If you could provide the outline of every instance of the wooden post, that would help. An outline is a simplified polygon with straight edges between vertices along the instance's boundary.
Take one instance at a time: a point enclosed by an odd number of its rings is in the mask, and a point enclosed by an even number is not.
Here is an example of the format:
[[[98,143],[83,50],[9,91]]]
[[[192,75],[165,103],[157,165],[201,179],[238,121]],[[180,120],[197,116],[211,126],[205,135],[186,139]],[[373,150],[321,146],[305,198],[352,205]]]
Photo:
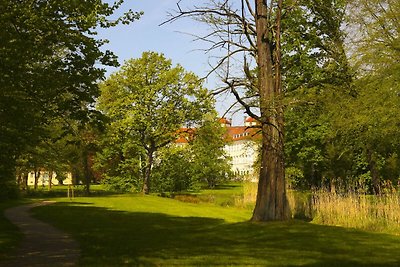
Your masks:
[[[67,196],[70,200],[74,199],[74,186],[70,184],[68,186]]]

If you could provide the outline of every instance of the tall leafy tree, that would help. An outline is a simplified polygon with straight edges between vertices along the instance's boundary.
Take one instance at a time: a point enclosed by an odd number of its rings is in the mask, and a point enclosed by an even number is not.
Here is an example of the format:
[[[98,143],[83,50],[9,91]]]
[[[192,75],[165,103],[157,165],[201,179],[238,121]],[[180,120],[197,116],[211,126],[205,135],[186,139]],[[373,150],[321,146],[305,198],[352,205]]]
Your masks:
[[[381,191],[381,183],[383,178],[395,182],[397,178],[397,174],[393,177],[384,177],[382,172],[385,167],[387,160],[399,153],[398,138],[400,133],[398,127],[400,123],[397,113],[400,107],[400,99],[397,92],[392,88],[387,88],[383,82],[379,87],[370,87],[370,85],[365,85],[365,79],[356,82],[356,87],[362,89],[358,91],[357,96],[351,99],[346,98],[338,99],[337,103],[342,107],[342,109],[332,108],[332,126],[336,133],[340,138],[342,143],[346,145],[342,151],[344,155],[348,154],[353,156],[352,163],[356,166],[357,156],[363,163],[364,168],[352,173],[358,175],[364,174],[369,176],[370,181],[365,181],[365,187],[370,189],[371,193],[379,194]]]
[[[340,24],[325,22],[323,29],[330,25],[338,30],[329,31],[322,40],[330,39],[339,41],[340,49],[326,50],[334,52],[339,56],[344,53],[339,51],[347,48],[354,71],[349,71],[348,64],[341,63],[334,68],[328,67],[337,65],[338,60],[328,62],[327,68],[317,71],[314,67],[301,68],[297,75],[302,78],[301,71],[306,79],[314,83],[303,83],[308,87],[314,87],[312,96],[309,90],[292,91],[297,100],[297,104],[286,112],[290,118],[287,122],[288,131],[287,140],[288,164],[302,168],[306,183],[318,187],[325,178],[332,185],[340,185],[343,190],[361,188],[369,192],[379,194],[381,190],[382,178],[396,182],[397,174],[393,175],[393,170],[398,169],[397,153],[398,155],[397,111],[399,107],[398,57],[399,24],[397,19],[399,11],[398,1],[352,1],[347,4],[347,14],[342,7],[337,14],[342,20],[347,16],[346,30],[348,37],[344,46]],[[288,75],[291,87],[302,83]],[[300,59],[308,59],[303,56],[294,62],[298,66],[302,66]],[[304,41],[310,40],[315,42],[316,38],[304,38],[302,47],[306,48]],[[314,31],[306,30],[303,35],[308,36]],[[314,52],[326,51],[324,45]],[[317,78],[310,79],[307,69]],[[306,116],[296,116],[296,111],[299,111]],[[329,70],[337,70],[328,76]],[[289,57],[288,63],[296,57]],[[305,129],[303,134],[298,129]],[[346,57],[335,57],[338,59]]]
[[[148,194],[150,190],[150,182],[152,167],[154,163],[155,152],[176,140],[179,129],[183,126],[190,126],[200,121],[205,113],[211,109],[212,101],[207,90],[202,86],[202,82],[193,73],[185,71],[180,65],[172,66],[171,60],[166,59],[164,55],[153,52],[144,52],[140,58],[127,61],[120,71],[114,74],[101,85],[101,95],[99,99],[99,107],[111,120],[111,127],[113,131],[128,138],[127,142],[131,142],[140,146],[145,166],[143,174],[143,192]]]
[[[199,181],[206,182],[209,188],[214,188],[219,183],[225,180],[229,177],[231,171],[231,167],[229,164],[229,160],[224,149],[226,143],[225,136],[226,130],[214,116],[209,114],[197,129],[193,140],[190,147],[193,157],[193,164],[195,167],[194,177]]]
[[[286,161],[287,166],[291,168],[289,172],[300,171],[298,178],[295,182],[300,187],[306,188],[324,186],[330,182],[326,179],[330,162],[342,167],[337,161],[336,147],[331,144],[336,144],[331,121],[331,108],[339,109],[340,105],[335,106],[336,101],[344,97],[348,99],[354,95],[354,88],[352,87],[353,73],[349,65],[345,49],[345,39],[346,35],[342,28],[345,18],[347,4],[346,1],[298,1],[299,5],[293,8],[289,15],[283,20],[283,73],[287,107],[285,111],[286,121],[285,129],[286,135],[285,139]],[[335,172],[341,168],[336,168]]]
[[[203,121],[197,125],[196,129],[188,129],[180,132],[180,139],[184,138],[188,141],[184,143],[172,144],[163,149],[159,155],[159,159],[155,165],[154,176],[156,179],[157,190],[174,192],[188,190],[196,190],[205,184],[210,188],[216,187],[216,185],[225,181],[230,177],[231,169],[230,160],[227,156],[224,149],[226,142],[226,129],[221,126],[215,112],[205,115]]]
[[[188,145],[181,146],[171,145],[160,150],[158,154],[158,159],[154,167],[153,176],[153,188],[159,192],[179,192],[183,191],[196,190],[201,187],[196,175],[196,163],[193,159],[192,151]]]
[[[225,181],[230,177],[231,169],[230,160],[227,156],[224,149],[226,142],[226,129],[221,126],[215,112],[205,115],[203,121],[199,123],[195,129],[189,129],[185,132],[181,131],[181,138],[186,138],[188,142],[183,145],[172,144],[163,149],[155,166],[154,174],[157,180],[157,188],[162,191],[169,191],[173,192],[187,190],[196,190],[206,184],[209,188],[213,188],[218,184]]]
[[[398,1],[384,0],[378,0],[368,1],[360,0],[349,3],[348,26],[349,44],[351,55],[351,60],[357,73],[357,80],[355,86],[357,93],[353,99],[344,99],[343,103],[344,109],[336,110],[335,125],[339,131],[358,152],[368,171],[371,181],[372,192],[378,195],[381,191],[381,183],[383,178],[394,181],[393,177],[383,177],[383,172],[388,161],[397,155],[399,148],[397,144],[399,135],[398,128],[399,123],[397,114],[399,107],[400,79],[399,81],[400,65],[400,23],[398,19],[400,12],[400,5]]]
[[[81,1],[51,0],[47,1],[33,0],[24,0],[18,1],[6,0],[0,2],[0,21],[2,28],[0,35],[0,81],[1,85],[0,100],[0,138],[1,160],[0,181],[14,179],[14,172],[15,161],[28,144],[32,145],[40,141],[43,132],[42,126],[51,123],[52,117],[60,117],[82,121],[88,120],[94,113],[91,107],[98,93],[97,82],[105,76],[100,64],[116,66],[115,56],[109,51],[102,52],[100,48],[104,42],[95,38],[97,28],[114,26],[119,23],[127,23],[139,18],[140,14],[130,11],[123,16],[113,21],[108,19],[120,6],[124,0],[120,0],[113,4],[104,3],[100,0]]]
[[[143,188],[142,177],[143,168],[142,159],[144,159],[143,149],[136,142],[132,141],[132,136],[127,134],[121,129],[116,128],[118,124],[115,122],[110,122],[104,134],[101,136],[99,144],[99,150],[96,154],[95,159],[95,169],[102,175],[102,183],[112,190],[123,192],[139,191]]]
[[[394,0],[374,0],[370,1],[362,0],[357,0],[350,3],[349,8],[350,10],[348,18],[350,41],[353,62],[361,76],[366,75],[370,75],[375,76],[379,74],[380,78],[390,79],[398,82],[398,76],[400,65],[399,61],[400,45],[400,39],[399,35],[400,29],[400,23],[398,18],[400,14],[400,5],[398,1]]]

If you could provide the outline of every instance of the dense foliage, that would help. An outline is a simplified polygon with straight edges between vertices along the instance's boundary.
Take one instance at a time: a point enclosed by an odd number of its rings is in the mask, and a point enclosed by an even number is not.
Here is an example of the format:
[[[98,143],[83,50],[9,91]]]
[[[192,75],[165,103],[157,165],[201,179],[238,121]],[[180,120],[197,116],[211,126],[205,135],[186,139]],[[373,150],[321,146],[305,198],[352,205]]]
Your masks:
[[[346,59],[344,51],[350,56],[348,60],[340,61],[325,61],[329,70],[332,62],[339,63],[343,67],[333,69],[333,75],[328,75],[324,82],[317,79],[309,79],[307,83],[290,77],[287,84],[292,86],[298,84],[300,88],[289,101],[293,103],[286,110],[286,140],[287,174],[292,187],[301,188],[323,187],[333,190],[351,190],[379,194],[386,190],[392,190],[399,182],[400,163],[398,158],[399,150],[399,118],[397,114],[400,106],[399,89],[399,34],[400,24],[396,18],[400,13],[400,5],[395,1],[364,1],[360,0],[347,5],[347,15],[342,12],[342,19],[335,22],[336,28],[339,43],[337,47],[343,48],[340,58]],[[305,64],[301,69],[316,70],[303,54],[302,61],[298,60],[296,64],[297,68]],[[309,81],[317,80],[311,87]],[[316,55],[307,53],[313,59]],[[341,24],[348,27],[338,28]],[[313,76],[319,72],[312,71]],[[331,34],[336,32],[329,29]]]
[[[6,0],[0,2],[0,20],[2,27],[0,34],[0,82],[1,86],[0,95],[0,169],[0,184],[3,189],[6,182],[14,180],[16,161],[26,152],[42,142],[43,138],[47,138],[45,128],[55,120],[70,120],[85,123],[98,117],[93,108],[93,103],[98,94],[98,81],[102,79],[105,71],[101,68],[101,64],[113,66],[118,65],[115,56],[109,51],[101,51],[100,48],[104,42],[95,39],[96,28],[113,26],[121,22],[128,23],[141,15],[130,11],[116,20],[112,21],[107,20],[122,4],[122,0],[110,5],[99,0],[81,1],[55,1],[24,0],[20,1]]]

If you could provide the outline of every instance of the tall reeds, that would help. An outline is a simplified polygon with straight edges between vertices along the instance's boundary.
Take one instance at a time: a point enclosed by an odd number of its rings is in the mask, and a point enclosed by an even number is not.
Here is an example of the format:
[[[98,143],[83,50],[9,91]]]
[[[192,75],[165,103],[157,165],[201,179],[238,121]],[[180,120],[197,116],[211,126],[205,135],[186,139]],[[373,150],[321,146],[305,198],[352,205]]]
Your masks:
[[[367,195],[354,193],[342,194],[332,193],[321,191],[313,192],[312,200],[313,222],[321,224],[333,225],[356,228],[373,231],[400,233],[400,197],[398,193],[392,192],[378,196]]]
[[[400,234],[400,195],[398,191],[394,190],[389,190],[378,196],[353,192],[345,193],[329,192],[326,190],[319,190],[311,192],[301,192],[293,190],[288,190],[287,194],[289,204],[293,218],[312,220],[312,223],[356,228],[370,231],[387,232]],[[243,186],[243,199],[236,201],[239,206],[248,206],[255,203],[257,191],[257,183],[246,182]]]

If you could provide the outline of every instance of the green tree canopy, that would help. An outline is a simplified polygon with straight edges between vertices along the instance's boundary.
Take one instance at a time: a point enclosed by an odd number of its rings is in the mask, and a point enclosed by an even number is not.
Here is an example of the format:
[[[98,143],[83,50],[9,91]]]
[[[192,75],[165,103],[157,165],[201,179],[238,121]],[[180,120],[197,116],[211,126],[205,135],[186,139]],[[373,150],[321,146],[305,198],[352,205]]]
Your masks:
[[[399,22],[397,18],[400,13],[398,1],[368,1],[360,0],[347,3],[348,13],[340,12],[342,20],[347,18],[344,29],[349,37],[345,41],[343,33],[331,35],[334,31],[324,37],[337,36],[337,40],[341,42],[333,51],[342,52],[335,55],[343,54],[340,58],[345,59],[344,49],[349,56],[349,64],[344,61],[341,68],[328,68],[341,61],[323,61],[330,64],[319,64],[326,69],[321,73],[309,67],[307,56],[303,66],[301,59],[296,62],[296,66],[309,70],[311,75],[306,77],[320,77],[333,71],[326,79],[315,80],[312,90],[299,90],[289,95],[295,97],[296,106],[290,106],[287,110],[287,141],[286,145],[287,165],[301,169],[301,183],[316,186],[340,185],[342,190],[355,189],[359,188],[370,193],[380,193],[382,180],[389,180],[393,183],[397,183],[399,166],[398,127],[399,123],[397,114],[399,107],[399,51],[397,46],[399,38]],[[306,88],[311,83],[306,83],[292,75],[288,75],[290,84],[298,84]],[[325,25],[334,25],[338,31],[340,24],[331,23]],[[321,30],[325,29],[318,26],[314,29]],[[289,59],[296,58],[294,53]]]
[[[81,1],[53,0],[46,1],[34,0],[24,0],[18,1],[6,0],[0,2],[0,22],[2,26],[0,50],[0,138],[1,162],[0,171],[1,181],[13,179],[14,173],[15,161],[28,145],[40,142],[43,125],[49,124],[54,117],[59,117],[81,121],[86,121],[96,114],[91,107],[98,93],[97,82],[105,76],[101,64],[115,66],[117,62],[115,56],[109,51],[101,51],[101,47],[104,41],[96,40],[96,28],[101,27],[111,27],[121,22],[126,23],[138,18],[141,14],[130,11],[113,22],[108,19],[120,6],[124,0],[120,0],[113,4],[104,3],[100,0]]]
[[[208,187],[212,188],[222,181],[226,180],[229,176],[231,169],[229,164],[229,160],[224,149],[226,142],[225,138],[226,129],[222,127],[220,123],[216,118],[217,117],[212,115],[205,118],[200,127],[196,131],[195,137],[192,142],[191,147],[195,169],[194,175],[196,180],[208,183]]]
[[[143,176],[143,191],[149,194],[151,170],[154,160],[154,152],[176,140],[180,128],[184,126],[191,126],[201,121],[204,114],[211,110],[213,102],[207,91],[202,85],[202,81],[191,72],[187,72],[179,65],[173,67],[171,60],[167,60],[164,55],[153,52],[144,52],[141,58],[129,60],[122,66],[121,70],[114,74],[101,85],[101,95],[99,99],[99,108],[110,118],[111,122],[109,129],[122,138],[127,138],[127,142],[139,144],[146,165]]]

